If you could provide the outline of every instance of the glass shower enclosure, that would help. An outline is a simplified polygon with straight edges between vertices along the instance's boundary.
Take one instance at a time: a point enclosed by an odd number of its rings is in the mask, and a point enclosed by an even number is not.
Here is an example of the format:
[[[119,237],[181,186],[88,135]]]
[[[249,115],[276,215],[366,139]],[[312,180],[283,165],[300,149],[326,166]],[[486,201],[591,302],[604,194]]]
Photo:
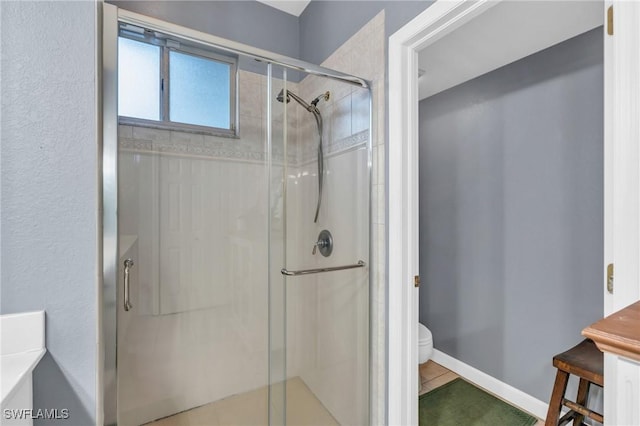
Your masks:
[[[265,52],[105,5],[105,43],[112,42],[105,56],[105,113],[105,198],[105,247],[104,303],[105,375],[105,424],[225,424],[368,424],[369,415],[369,299],[371,126],[370,91],[364,80],[286,58],[268,56]],[[148,69],[159,70],[158,107],[151,107],[151,118],[132,117],[123,101],[142,84],[126,84],[132,61],[124,41],[145,52]],[[211,97],[226,99],[224,92],[180,85],[176,79],[182,72],[187,82],[210,81],[213,74],[228,87],[228,110],[206,103]],[[207,69],[208,60],[229,63],[228,77]],[[106,120],[110,105],[119,105],[110,117],[119,121],[110,129]],[[206,125],[214,114],[224,128]],[[107,102],[117,89],[120,102]],[[111,223],[106,217],[111,210],[117,215]],[[201,101],[198,97],[202,91],[209,94]],[[179,60],[189,65],[178,70]],[[109,166],[116,174],[108,179]],[[141,105],[148,110],[148,96]],[[154,84],[146,86],[155,95]]]

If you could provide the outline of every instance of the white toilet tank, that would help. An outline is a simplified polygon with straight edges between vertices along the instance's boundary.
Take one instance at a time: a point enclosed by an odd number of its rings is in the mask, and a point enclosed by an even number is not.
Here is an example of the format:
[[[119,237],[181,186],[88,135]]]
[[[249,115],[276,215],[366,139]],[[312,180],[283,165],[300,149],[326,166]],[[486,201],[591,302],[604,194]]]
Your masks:
[[[432,355],[433,351],[433,340],[431,331],[427,327],[420,323],[418,323],[418,347],[419,351],[418,356],[419,364],[425,363],[429,360]]]

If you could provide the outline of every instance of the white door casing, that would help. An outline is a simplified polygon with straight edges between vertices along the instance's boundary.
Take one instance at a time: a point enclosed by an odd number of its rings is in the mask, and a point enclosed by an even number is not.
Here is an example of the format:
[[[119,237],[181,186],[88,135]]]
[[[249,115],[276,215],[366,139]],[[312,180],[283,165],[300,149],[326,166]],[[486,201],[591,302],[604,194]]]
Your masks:
[[[609,237],[612,251],[605,260],[614,260],[614,286],[613,299],[607,308],[611,310],[606,315],[623,308],[640,299],[640,98],[640,8],[640,3],[633,1],[615,1],[606,3],[605,8],[613,5],[614,32],[611,36],[605,33],[605,152],[608,156],[605,161],[605,176],[610,177],[605,186],[606,214],[605,224],[609,225],[605,230],[605,235]]]
[[[640,86],[640,4],[635,1],[606,1],[603,6],[606,17],[611,6],[613,13],[613,34],[604,33],[605,123],[604,167],[605,183],[604,191],[605,205],[604,217],[605,231],[604,263],[605,267],[603,274],[606,282],[606,265],[614,263],[614,290],[611,295],[604,285],[604,316],[609,315],[640,299]],[[640,425],[640,364],[611,354],[605,354],[605,367],[604,416],[606,425]]]

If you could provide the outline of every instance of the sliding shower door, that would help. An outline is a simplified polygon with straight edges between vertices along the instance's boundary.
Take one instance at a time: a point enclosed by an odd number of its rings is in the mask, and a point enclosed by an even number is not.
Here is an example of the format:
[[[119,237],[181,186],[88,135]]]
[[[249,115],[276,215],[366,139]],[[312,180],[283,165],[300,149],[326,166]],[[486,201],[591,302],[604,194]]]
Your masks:
[[[243,55],[194,36],[180,38],[179,26],[159,25],[127,11],[108,33],[119,39],[108,51],[117,51],[117,79],[111,66],[104,71],[117,84],[118,100],[117,159],[104,167],[117,172],[117,255],[117,290],[105,285],[105,311],[118,313],[116,319],[105,314],[105,342],[117,342],[117,350],[106,352],[105,365],[118,367],[105,372],[105,423],[124,425],[292,425],[369,424],[369,363],[370,99],[368,89],[301,71]],[[110,4],[104,10],[115,16]],[[105,92],[115,103],[116,94]]]
[[[274,115],[273,160],[271,170],[273,183],[282,181],[277,193],[283,192],[284,208],[278,206],[271,218],[272,239],[271,310],[271,338],[285,339],[284,350],[271,365],[272,379],[284,380],[284,390],[278,389],[276,396],[284,399],[284,421],[288,424],[344,425],[369,424],[369,322],[370,134],[370,99],[368,90],[319,76],[296,74],[286,82],[273,78]],[[283,238],[283,262],[279,268],[276,259],[280,257],[279,238]],[[274,155],[285,155],[276,161]],[[283,303],[283,308],[273,303]]]
[[[181,50],[137,40],[125,33],[120,42],[119,204],[120,280],[118,299],[118,425],[138,425],[160,420],[169,424],[269,424],[269,217],[275,224],[277,207],[271,204],[268,133],[270,129],[267,91],[270,65],[193,46]],[[152,76],[142,78],[144,70],[155,71],[163,67],[170,70],[169,97],[163,104],[163,92],[156,93],[156,83],[142,85]],[[127,99],[138,100],[143,95],[132,91],[143,88],[160,100],[159,106],[146,98],[147,116],[139,117],[134,105],[126,104]],[[216,91],[204,84],[214,78]],[[223,101],[208,102],[212,97]]]

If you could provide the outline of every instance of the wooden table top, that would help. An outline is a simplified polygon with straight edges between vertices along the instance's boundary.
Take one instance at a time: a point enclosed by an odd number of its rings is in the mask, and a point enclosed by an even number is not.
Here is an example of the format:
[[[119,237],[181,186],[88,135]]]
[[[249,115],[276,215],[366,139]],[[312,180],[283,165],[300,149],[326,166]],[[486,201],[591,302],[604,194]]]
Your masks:
[[[582,332],[584,336],[593,340],[601,351],[611,353],[631,359],[640,362],[640,301],[635,303],[585,328]]]

